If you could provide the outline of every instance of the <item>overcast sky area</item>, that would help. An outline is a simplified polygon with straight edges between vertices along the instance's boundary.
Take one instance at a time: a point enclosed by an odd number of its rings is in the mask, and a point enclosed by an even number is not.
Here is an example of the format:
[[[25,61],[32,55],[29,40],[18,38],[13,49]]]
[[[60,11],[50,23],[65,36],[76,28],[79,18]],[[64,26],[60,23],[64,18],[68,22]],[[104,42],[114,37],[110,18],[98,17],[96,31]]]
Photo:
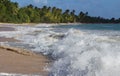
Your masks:
[[[86,12],[88,12],[90,16],[99,16],[107,18],[113,18],[111,17],[120,18],[120,0],[12,0],[10,1],[18,2],[20,6],[25,6],[29,4],[33,4],[35,6],[41,7],[45,5],[48,6],[53,6],[51,7],[55,6],[64,10],[66,9],[70,9],[71,10],[75,9],[77,14],[81,11]]]

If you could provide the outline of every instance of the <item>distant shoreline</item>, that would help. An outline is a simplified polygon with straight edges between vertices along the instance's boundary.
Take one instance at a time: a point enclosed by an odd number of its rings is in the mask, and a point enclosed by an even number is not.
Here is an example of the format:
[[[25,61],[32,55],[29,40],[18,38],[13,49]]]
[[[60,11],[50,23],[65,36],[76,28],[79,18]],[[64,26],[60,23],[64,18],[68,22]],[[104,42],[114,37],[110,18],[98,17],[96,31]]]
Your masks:
[[[38,23],[0,23],[0,25],[36,25]]]
[[[116,24],[116,23],[0,23],[0,26],[17,26],[15,25],[22,26],[38,26],[36,25],[43,26],[47,26],[47,27],[61,25],[75,25],[88,24]],[[118,24],[120,23],[117,23],[117,25]]]
[[[84,23],[0,23],[0,26],[13,26],[11,25],[15,26],[13,25],[24,26],[37,26],[38,25],[43,26],[47,25],[45,26],[51,26],[64,25],[79,25]]]

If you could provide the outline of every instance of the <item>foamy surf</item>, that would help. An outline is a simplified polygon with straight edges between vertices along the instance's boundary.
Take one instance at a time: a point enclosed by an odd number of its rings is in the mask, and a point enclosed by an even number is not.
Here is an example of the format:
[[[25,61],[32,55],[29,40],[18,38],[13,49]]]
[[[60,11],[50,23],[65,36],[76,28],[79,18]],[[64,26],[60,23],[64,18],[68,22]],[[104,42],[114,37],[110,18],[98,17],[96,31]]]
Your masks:
[[[52,67],[48,69],[50,69],[50,76],[118,76],[120,75],[119,70],[120,72],[120,39],[119,32],[117,31],[101,31],[97,30],[97,31],[84,30],[80,31],[81,30],[74,29],[68,28],[70,29],[65,29],[65,32],[56,32],[52,29],[56,29],[57,31],[57,28],[55,28],[49,27],[45,28],[42,26],[36,25],[38,26],[33,27],[25,26],[18,26],[14,28],[16,28],[16,32],[2,32],[1,31],[0,36],[11,37],[13,37],[22,41],[21,44],[22,45],[17,45],[17,43],[5,43],[11,46],[15,46],[20,47],[31,49],[31,50],[39,53],[43,53],[44,55],[48,55],[54,59],[54,61]]]

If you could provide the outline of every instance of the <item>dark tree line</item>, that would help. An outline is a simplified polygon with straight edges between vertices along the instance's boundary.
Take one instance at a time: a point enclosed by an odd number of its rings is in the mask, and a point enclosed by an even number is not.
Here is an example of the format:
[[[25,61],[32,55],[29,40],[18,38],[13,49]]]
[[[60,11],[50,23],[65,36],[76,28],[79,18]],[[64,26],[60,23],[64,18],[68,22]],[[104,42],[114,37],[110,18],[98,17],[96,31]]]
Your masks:
[[[120,18],[118,19],[113,18],[109,19],[107,19],[100,17],[93,17],[88,15],[88,12],[84,13],[85,12],[81,12],[77,15],[75,14],[75,10],[71,11],[68,9],[64,11],[61,11],[63,10],[55,7],[50,7],[44,6],[41,8],[35,7],[32,5],[31,4],[27,6],[21,8],[17,5],[19,4],[15,2],[11,2],[10,0],[0,0],[0,22],[16,23],[80,23],[78,22],[83,23],[120,23]]]

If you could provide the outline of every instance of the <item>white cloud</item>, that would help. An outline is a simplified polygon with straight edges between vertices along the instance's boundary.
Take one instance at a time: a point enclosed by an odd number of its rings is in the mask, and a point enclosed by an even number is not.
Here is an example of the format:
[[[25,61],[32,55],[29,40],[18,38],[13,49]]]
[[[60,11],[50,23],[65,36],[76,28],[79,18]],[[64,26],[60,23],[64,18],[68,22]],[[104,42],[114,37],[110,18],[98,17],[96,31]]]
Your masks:
[[[37,4],[42,3],[43,4],[47,4],[47,0],[32,0]]]

